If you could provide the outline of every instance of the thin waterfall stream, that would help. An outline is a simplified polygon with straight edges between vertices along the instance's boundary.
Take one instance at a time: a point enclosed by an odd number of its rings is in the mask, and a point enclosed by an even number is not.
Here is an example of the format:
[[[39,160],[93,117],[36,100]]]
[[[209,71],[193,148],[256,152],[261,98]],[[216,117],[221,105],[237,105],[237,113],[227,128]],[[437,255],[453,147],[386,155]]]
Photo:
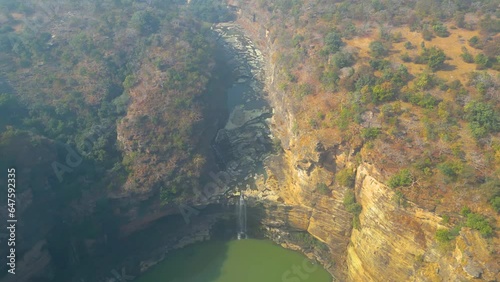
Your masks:
[[[140,276],[135,282],[155,282],[159,281],[172,282],[182,281],[197,282],[251,282],[300,281],[303,277],[291,272],[296,265],[305,265],[313,271],[307,273],[308,281],[321,282],[332,281],[329,273],[298,252],[285,249],[268,240],[254,239],[259,237],[258,228],[254,228],[260,215],[255,205],[255,195],[262,192],[267,176],[264,161],[275,149],[268,123],[273,111],[265,99],[263,64],[263,56],[239,27],[233,23],[218,23],[211,28],[217,33],[221,56],[232,75],[226,76],[233,81],[226,93],[227,120],[223,119],[218,122],[218,130],[211,143],[219,171],[216,181],[224,184],[224,192],[212,198],[218,201],[212,205],[223,207],[223,218],[209,235],[210,241],[199,235],[189,235],[184,238],[202,238],[200,242],[169,250],[161,261]],[[197,218],[193,217],[193,227],[195,219],[200,223],[211,216],[207,207]]]
[[[237,234],[238,240],[245,239],[247,238],[247,222],[246,205],[243,192],[242,190],[240,196],[237,206],[238,233]]]

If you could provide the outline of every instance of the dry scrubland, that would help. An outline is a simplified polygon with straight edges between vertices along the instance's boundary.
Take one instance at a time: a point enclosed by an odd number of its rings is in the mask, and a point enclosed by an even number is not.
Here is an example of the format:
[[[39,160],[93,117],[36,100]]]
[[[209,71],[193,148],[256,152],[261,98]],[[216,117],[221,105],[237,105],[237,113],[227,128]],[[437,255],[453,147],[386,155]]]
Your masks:
[[[342,145],[354,152],[351,161],[358,163],[368,162],[376,167],[387,184],[397,193],[399,202],[411,201],[446,218],[446,226],[454,233],[454,229],[466,226],[481,229],[483,235],[490,238],[491,247],[500,245],[498,236],[500,181],[500,64],[498,7],[490,1],[480,8],[464,8],[455,0],[458,9],[440,8],[437,1],[411,1],[403,5],[389,1],[373,1],[369,3],[328,3],[324,1],[259,2],[243,1],[263,11],[259,19],[266,30],[266,39],[274,45],[270,58],[273,65],[273,81],[278,91],[284,92],[282,103],[293,118],[276,126],[289,128],[295,138],[285,146],[297,151],[319,141],[326,147]],[[469,207],[474,213],[484,216],[476,226],[472,222],[475,218],[462,210]],[[469,56],[469,63],[463,58],[465,49]],[[254,25],[246,29],[257,32]],[[451,240],[456,235],[451,235],[443,241]]]

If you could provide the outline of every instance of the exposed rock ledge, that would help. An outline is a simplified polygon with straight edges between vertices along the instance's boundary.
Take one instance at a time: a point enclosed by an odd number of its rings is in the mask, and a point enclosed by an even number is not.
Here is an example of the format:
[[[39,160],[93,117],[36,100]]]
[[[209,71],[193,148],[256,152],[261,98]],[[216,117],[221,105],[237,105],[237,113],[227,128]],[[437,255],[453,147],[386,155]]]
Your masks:
[[[252,19],[256,12],[244,1],[238,8],[238,23],[263,53],[266,59],[264,65],[268,98],[274,112],[271,128],[273,135],[279,138],[285,151],[284,155],[270,157],[267,161],[268,178],[265,184],[267,192],[260,191],[263,203],[275,208],[266,208],[266,217],[263,222],[271,230],[304,230],[329,245],[331,256],[321,260],[334,262],[326,268],[340,281],[467,281],[471,279],[480,279],[484,281],[500,281],[500,271],[495,252],[487,249],[488,243],[476,231],[464,229],[453,242],[456,251],[441,248],[436,244],[435,236],[437,228],[443,228],[440,217],[409,202],[406,208],[399,207],[393,199],[395,192],[382,183],[382,178],[374,167],[365,163],[357,167],[355,195],[362,208],[360,219],[360,230],[352,230],[352,216],[343,207],[343,198],[347,188],[340,187],[333,182],[337,168],[350,167],[356,168],[351,161],[354,145],[344,144],[332,137],[327,138],[330,144],[324,144],[318,148],[318,140],[310,134],[299,136],[293,132],[294,117],[293,104],[286,92],[280,91],[274,81],[275,72],[280,67],[273,64],[271,59],[277,48],[269,37],[268,14],[260,13],[258,22]],[[315,192],[316,183],[325,183],[331,187],[331,195],[325,196]]]
[[[436,243],[435,236],[437,228],[447,228],[439,223],[443,220],[434,213],[424,210],[409,202],[405,208],[398,206],[394,200],[395,192],[372,176],[376,174],[373,167],[365,164],[358,167],[356,191],[357,199],[363,208],[360,216],[361,230],[352,230],[351,243],[348,248],[348,281],[392,281],[466,281],[473,278],[481,278],[486,281],[498,281],[500,268],[499,263],[487,249],[487,242],[478,232],[467,229],[463,229],[455,241],[455,252],[451,252],[452,246],[444,248]]]

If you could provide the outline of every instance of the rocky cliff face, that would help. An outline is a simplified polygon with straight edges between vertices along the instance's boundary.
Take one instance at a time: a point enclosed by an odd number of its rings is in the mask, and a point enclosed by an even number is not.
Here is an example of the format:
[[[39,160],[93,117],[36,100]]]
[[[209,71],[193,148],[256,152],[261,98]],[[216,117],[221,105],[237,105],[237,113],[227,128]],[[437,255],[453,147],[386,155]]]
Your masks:
[[[274,135],[280,139],[284,152],[281,156],[274,156],[267,159],[268,178],[264,186],[249,196],[268,207],[264,223],[276,241],[280,242],[283,234],[295,230],[306,231],[329,246],[329,255],[316,256],[334,276],[337,281],[466,281],[473,278],[494,281],[500,279],[498,260],[494,251],[488,249],[488,243],[475,231],[463,228],[452,246],[443,247],[436,243],[436,229],[446,227],[441,225],[442,219],[432,211],[424,209],[409,201],[405,202],[404,206],[397,202],[395,192],[383,183],[384,176],[379,173],[380,169],[353,157],[358,146],[354,144],[345,144],[339,139],[322,137],[321,132],[302,132],[294,126],[296,113],[290,95],[279,89],[274,80],[276,70],[280,68],[272,62],[276,47],[270,37],[269,13],[253,11],[249,3],[229,1],[240,16],[237,21],[263,52],[265,57],[266,86],[269,94],[268,98],[274,110],[271,129]],[[336,172],[343,167],[355,168],[357,172],[355,189],[356,201],[362,206],[359,229],[352,229],[352,215],[344,208],[343,199],[349,188],[343,187],[334,182]],[[318,183],[325,183],[333,190],[325,196],[316,189]]]
[[[435,236],[437,228],[445,228],[440,217],[409,202],[402,207],[394,201],[396,194],[385,185],[376,179],[380,177],[374,167],[365,164],[358,167],[356,191],[358,201],[363,207],[360,217],[361,230],[354,229],[351,236],[351,243],[347,250],[348,279],[352,281],[380,281],[381,277],[386,281],[464,281],[474,278],[481,278],[486,281],[497,281],[499,266],[492,253],[487,250],[487,242],[475,231],[463,229],[458,237],[454,246],[441,247],[436,243]]]

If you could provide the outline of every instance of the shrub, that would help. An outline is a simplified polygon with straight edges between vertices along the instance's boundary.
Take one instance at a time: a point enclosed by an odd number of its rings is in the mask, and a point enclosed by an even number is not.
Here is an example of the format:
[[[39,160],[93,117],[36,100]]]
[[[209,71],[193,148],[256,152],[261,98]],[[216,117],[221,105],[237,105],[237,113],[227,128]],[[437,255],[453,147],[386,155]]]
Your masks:
[[[468,120],[470,128],[474,137],[479,138],[483,137],[492,132],[496,132],[500,130],[500,117],[499,113],[495,110],[491,104],[484,103],[482,102],[474,101],[467,104],[464,109],[466,113],[466,119]]]
[[[368,127],[370,128],[364,128],[361,133],[361,135],[364,139],[368,140],[372,140],[376,139],[381,132],[380,128],[372,127]]]
[[[352,66],[355,62],[354,56],[351,53],[347,52],[339,52],[332,57],[334,65],[338,68],[342,68]]]
[[[310,118],[308,122],[309,126],[314,129],[316,129],[320,126],[319,125],[318,121],[313,118]]]
[[[470,38],[468,42],[471,47],[478,49],[482,49],[482,44],[480,42],[480,38],[478,36],[474,36]]]
[[[422,36],[425,41],[431,41],[434,37],[433,33],[428,29],[426,28],[422,30]]]
[[[372,41],[369,46],[371,55],[376,58],[386,56],[388,55],[388,51],[387,49],[381,41]]]
[[[294,92],[296,96],[296,97],[301,99],[313,93],[313,89],[311,85],[307,83],[304,83],[297,85],[294,90],[295,90]]]
[[[334,31],[327,34],[324,39],[325,46],[325,50],[329,53],[334,53],[338,52],[343,45],[344,44],[343,42],[340,34]]]
[[[428,157],[424,157],[420,159],[418,159],[415,163],[415,167],[419,170],[425,175],[427,176],[431,176],[433,173],[432,169],[434,165],[430,158]]]
[[[306,248],[313,249],[313,248],[322,249],[324,248],[324,243],[323,243],[310,234],[306,232],[293,232],[295,233],[290,233],[290,238],[295,242]]]
[[[411,102],[411,103],[427,109],[432,109],[436,106],[438,105],[439,101],[431,95],[428,93],[424,94],[420,93],[412,95],[409,95],[409,102]]]
[[[440,243],[446,243],[450,241],[452,239],[449,230],[445,229],[438,229],[436,232],[436,240]]]
[[[424,72],[415,80],[414,84],[417,89],[422,90],[428,90],[433,88],[436,83],[435,84],[435,80],[434,75],[427,73],[429,72]]]
[[[384,102],[389,101],[393,99],[395,95],[394,90],[391,83],[389,82],[384,82],[384,83],[377,85],[375,85],[372,89],[373,97],[376,103],[377,102]]]
[[[413,182],[413,178],[410,171],[407,169],[402,169],[397,173],[392,176],[389,180],[389,187],[393,188],[410,186]]]
[[[337,83],[340,79],[340,78],[337,72],[330,70],[326,70],[321,74],[320,81],[326,89],[330,91],[334,91],[336,87]]]
[[[127,75],[123,83],[123,88],[127,90],[131,88],[135,85],[136,81],[135,77],[132,75]]]
[[[349,187],[351,188],[354,187],[355,177],[355,171],[349,168],[344,168],[336,173],[335,179],[338,184],[342,186]]]
[[[133,14],[131,18],[130,25],[133,28],[137,30],[142,34],[144,35],[148,35],[155,32],[159,30],[160,21],[151,13],[147,11],[138,11]]]
[[[449,35],[449,33],[446,27],[446,26],[441,23],[436,23],[438,24],[433,25],[433,27],[432,27],[436,35],[440,37],[448,37]]]
[[[401,32],[397,32],[393,34],[391,40],[392,38],[392,41],[397,43],[402,42],[404,38],[403,37],[402,33]]]
[[[485,69],[491,67],[491,63],[488,57],[485,55],[481,53],[477,55],[476,55],[474,59],[474,62],[478,65],[477,68],[480,69]]]
[[[462,216],[466,216],[471,213],[471,211],[469,207],[465,206],[461,209],[460,213]]]
[[[397,87],[401,87],[407,84],[411,77],[406,66],[402,65],[400,65],[394,73],[393,71],[389,77],[391,82],[391,83]]]
[[[479,231],[483,236],[488,237],[492,235],[493,233],[493,229],[487,219],[487,218],[482,215],[474,213],[470,213],[467,215],[466,226],[468,227]]]
[[[494,196],[490,201],[491,204],[494,209],[498,212],[500,212],[500,196]]]
[[[489,198],[489,202],[495,211],[500,212],[500,180],[488,179],[485,183],[481,185],[481,189],[484,191],[489,191],[487,192],[492,193],[488,196]],[[500,148],[497,149],[497,155],[499,162],[500,160]],[[500,145],[493,145],[494,150],[496,146],[500,147]]]
[[[320,194],[325,195],[329,195],[331,191],[330,190],[326,184],[324,183],[319,183],[316,185],[316,189]]]
[[[463,47],[462,48],[462,54],[460,55],[462,58],[464,62],[469,63],[474,63],[474,57],[468,52],[467,48]]]
[[[349,190],[350,191],[347,191],[344,197],[343,202],[344,206],[348,212],[352,213],[355,217],[358,217],[361,212],[362,208],[360,204],[356,203],[356,201],[355,196],[353,191]]]
[[[390,61],[382,59],[371,59],[369,62],[370,66],[375,70],[383,70],[390,67]]]
[[[427,63],[427,64],[432,71],[435,71],[439,69],[444,63],[446,59],[446,56],[443,50],[437,47],[433,46],[434,47],[424,49],[424,50],[421,55]]]
[[[407,52],[406,52],[400,56],[401,60],[405,62],[411,62],[411,58]]]
[[[445,162],[438,165],[438,169],[446,176],[447,176],[449,180],[455,181],[458,176],[459,176],[463,169],[463,164],[460,162]]]

